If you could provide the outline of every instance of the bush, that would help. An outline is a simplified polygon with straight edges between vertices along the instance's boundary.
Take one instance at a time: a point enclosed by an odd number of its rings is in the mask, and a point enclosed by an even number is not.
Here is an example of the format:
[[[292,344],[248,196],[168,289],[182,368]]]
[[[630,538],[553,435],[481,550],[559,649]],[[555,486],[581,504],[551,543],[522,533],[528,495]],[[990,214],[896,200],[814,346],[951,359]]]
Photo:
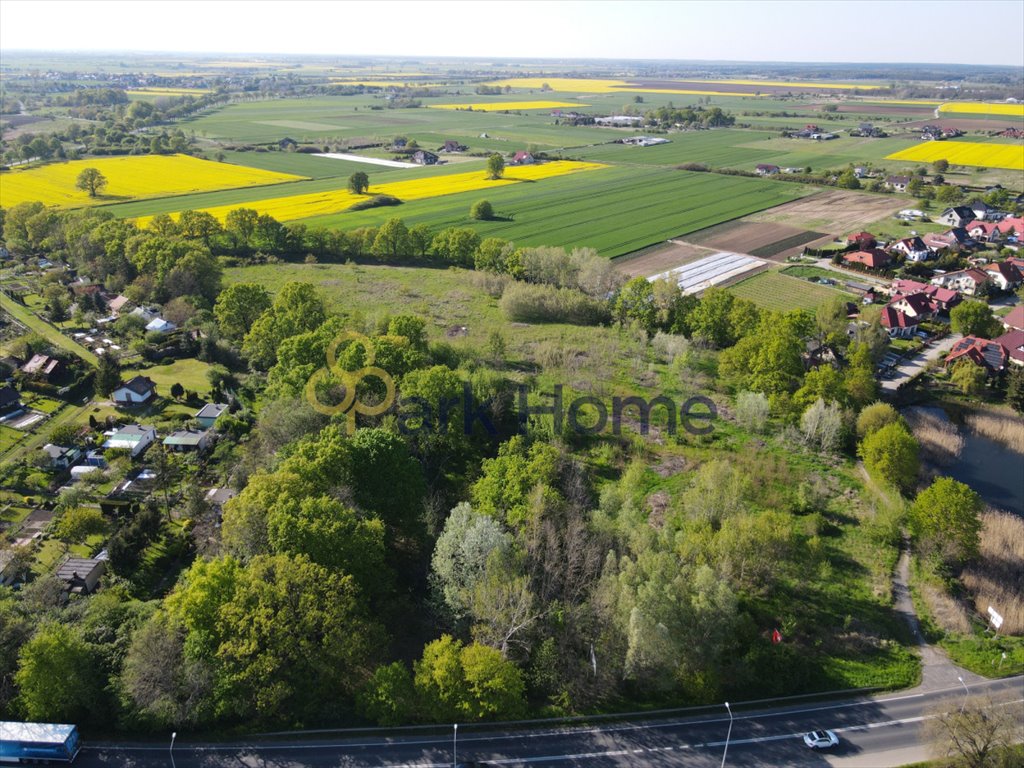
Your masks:
[[[566,288],[556,288],[544,285],[533,285],[517,282],[507,286],[500,302],[501,309],[509,320],[523,322],[563,322],[584,325],[594,325],[610,321],[610,312],[606,303],[590,298],[578,291]]]
[[[353,211],[359,211],[378,207],[395,206],[402,204],[404,202],[396,197],[389,195],[376,195],[371,198],[355,203],[346,210]]]
[[[493,218],[494,214],[493,208],[490,202],[486,200],[480,200],[473,204],[470,211],[470,216],[476,220],[489,220]]]

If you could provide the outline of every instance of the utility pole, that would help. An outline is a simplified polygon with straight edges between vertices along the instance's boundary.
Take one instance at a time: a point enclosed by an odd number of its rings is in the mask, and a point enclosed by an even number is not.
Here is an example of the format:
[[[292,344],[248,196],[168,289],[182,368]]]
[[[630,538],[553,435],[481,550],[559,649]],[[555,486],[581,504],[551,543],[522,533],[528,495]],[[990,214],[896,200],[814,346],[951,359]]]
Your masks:
[[[725,706],[728,712],[730,720],[722,759],[721,768],[725,768],[727,753],[733,725],[733,715],[729,703],[725,701]]]

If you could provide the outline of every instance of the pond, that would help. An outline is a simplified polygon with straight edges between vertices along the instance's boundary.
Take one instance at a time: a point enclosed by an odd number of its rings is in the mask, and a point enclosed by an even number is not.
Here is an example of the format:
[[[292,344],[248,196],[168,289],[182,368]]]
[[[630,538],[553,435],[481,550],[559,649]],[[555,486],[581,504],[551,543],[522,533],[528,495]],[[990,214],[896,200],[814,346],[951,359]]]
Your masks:
[[[959,431],[965,441],[959,457],[940,469],[942,473],[970,486],[989,504],[995,507],[1024,516],[1024,455],[1010,449],[1000,443],[961,427]],[[923,409],[945,421],[949,420],[947,414],[940,408]]]

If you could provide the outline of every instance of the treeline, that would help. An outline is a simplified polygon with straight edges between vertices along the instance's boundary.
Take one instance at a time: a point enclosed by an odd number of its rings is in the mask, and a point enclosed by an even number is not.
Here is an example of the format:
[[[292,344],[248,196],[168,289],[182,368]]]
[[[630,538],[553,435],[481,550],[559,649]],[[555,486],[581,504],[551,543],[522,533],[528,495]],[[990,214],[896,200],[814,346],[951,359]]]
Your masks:
[[[155,135],[148,130],[189,116],[216,104],[226,102],[229,97],[223,92],[161,97],[153,101],[128,101],[123,91],[112,89],[84,89],[59,97],[76,102],[68,108],[69,114],[86,122],[73,122],[65,128],[39,135],[27,131],[2,143],[4,162],[34,159],[75,159],[84,154],[105,155],[187,152],[193,140],[180,129],[165,130]],[[101,97],[106,92],[120,95],[123,99]]]

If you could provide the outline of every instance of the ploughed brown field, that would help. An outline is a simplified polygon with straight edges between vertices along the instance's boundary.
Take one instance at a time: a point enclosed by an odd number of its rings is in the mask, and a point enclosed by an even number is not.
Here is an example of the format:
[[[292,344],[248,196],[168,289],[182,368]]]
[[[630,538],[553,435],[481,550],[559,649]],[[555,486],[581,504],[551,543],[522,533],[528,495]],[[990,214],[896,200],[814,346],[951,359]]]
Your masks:
[[[716,251],[681,241],[669,241],[614,260],[613,264],[622,272],[630,277],[648,277],[665,272],[711,255]]]
[[[884,197],[844,190],[828,190],[745,217],[745,221],[783,224],[793,227],[837,236],[851,233],[909,206],[908,198]]]
[[[777,223],[769,223],[742,219],[714,226],[688,235],[686,241],[718,251],[728,251],[747,254],[760,258],[784,260],[787,256],[799,253],[807,243],[831,240],[825,233]]]

